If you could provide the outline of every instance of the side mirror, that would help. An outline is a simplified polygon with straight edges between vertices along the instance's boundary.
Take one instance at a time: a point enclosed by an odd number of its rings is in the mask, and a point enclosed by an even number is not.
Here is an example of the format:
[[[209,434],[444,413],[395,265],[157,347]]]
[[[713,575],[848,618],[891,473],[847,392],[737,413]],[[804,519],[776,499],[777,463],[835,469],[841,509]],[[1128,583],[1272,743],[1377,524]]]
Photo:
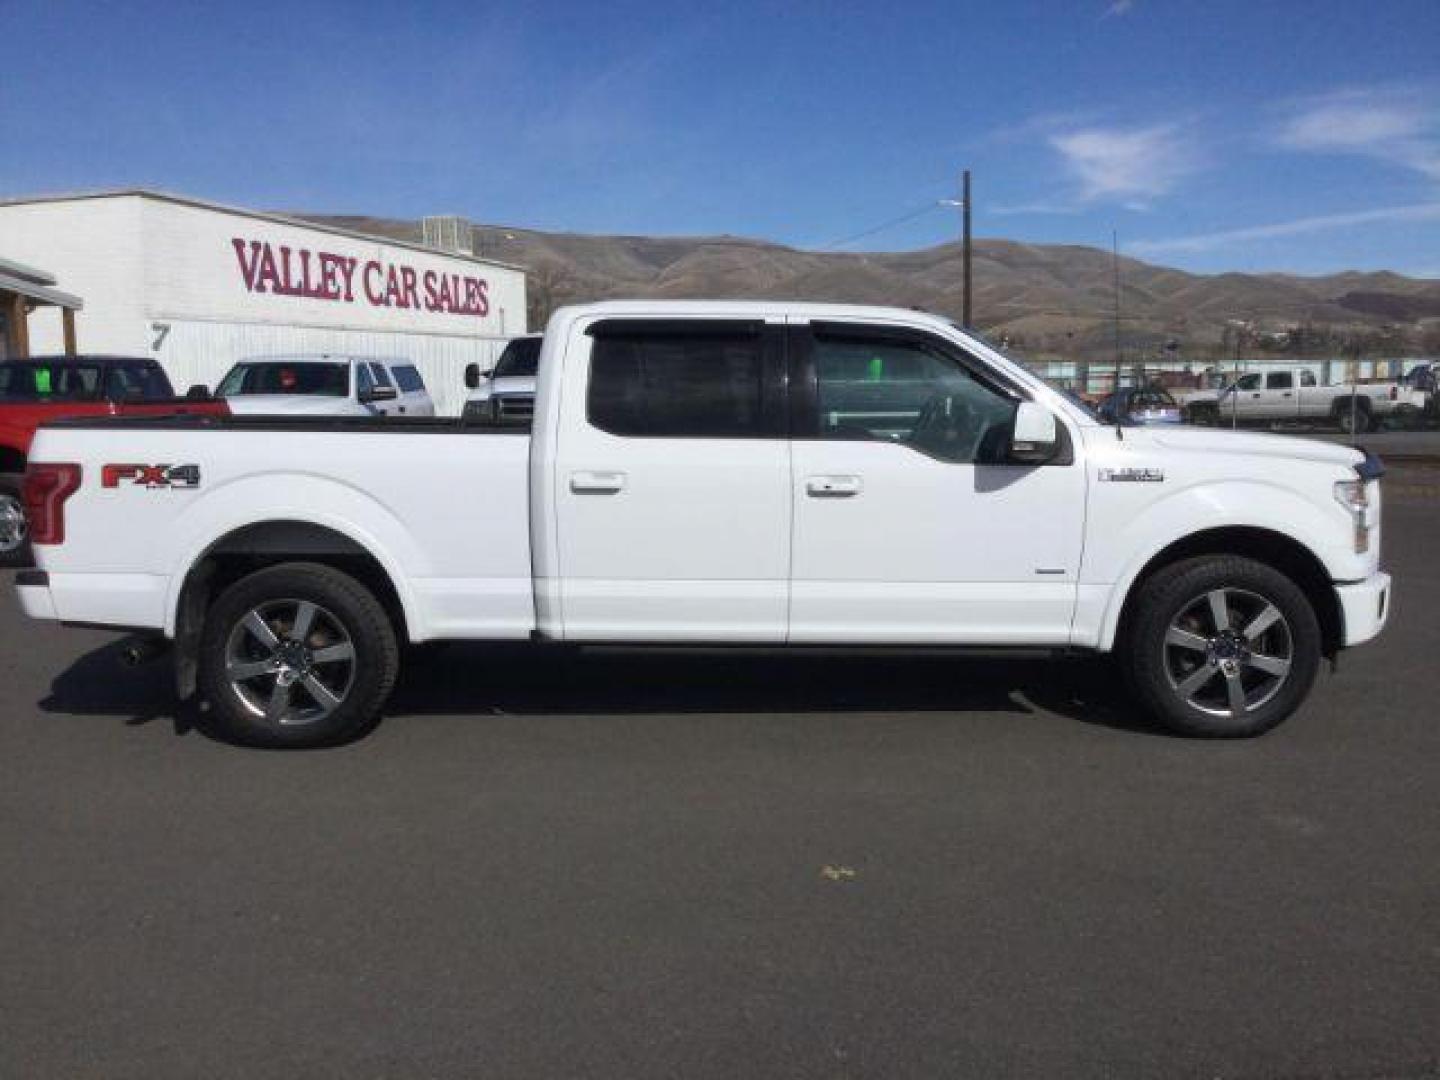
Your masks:
[[[1010,449],[1010,459],[1013,463],[1043,465],[1054,457],[1058,448],[1059,433],[1054,415],[1042,406],[1033,402],[1021,402],[1017,408]]]
[[[203,384],[195,384],[188,389],[185,395],[187,399],[206,400],[211,396],[208,387]]]
[[[466,365],[464,372],[464,381],[467,389],[473,390],[478,388],[481,380],[481,372],[478,364],[473,362]]]
[[[398,392],[394,386],[375,386],[369,389],[361,391],[358,396],[359,403],[366,404],[395,401],[398,396]]]

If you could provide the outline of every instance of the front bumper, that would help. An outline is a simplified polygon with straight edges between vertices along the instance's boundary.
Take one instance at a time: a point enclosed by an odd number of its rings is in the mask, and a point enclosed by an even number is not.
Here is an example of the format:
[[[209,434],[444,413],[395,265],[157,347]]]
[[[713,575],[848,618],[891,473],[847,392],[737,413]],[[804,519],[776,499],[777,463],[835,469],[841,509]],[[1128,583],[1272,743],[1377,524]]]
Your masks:
[[[1378,572],[1365,580],[1335,585],[1336,593],[1340,603],[1343,619],[1343,645],[1349,647],[1364,643],[1379,635],[1388,620],[1391,604],[1391,578],[1388,573]]]

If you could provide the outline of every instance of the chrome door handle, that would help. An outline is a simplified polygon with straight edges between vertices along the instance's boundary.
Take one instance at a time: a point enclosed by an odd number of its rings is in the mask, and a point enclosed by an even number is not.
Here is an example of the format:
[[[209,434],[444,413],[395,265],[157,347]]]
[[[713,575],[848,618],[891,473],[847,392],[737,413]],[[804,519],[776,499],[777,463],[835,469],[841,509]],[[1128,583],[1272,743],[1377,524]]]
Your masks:
[[[627,476],[621,472],[580,471],[571,474],[569,482],[571,491],[575,493],[617,493],[623,490]]]
[[[806,488],[808,496],[817,498],[837,498],[854,497],[861,493],[863,486],[861,477],[852,475],[829,475],[807,477]]]

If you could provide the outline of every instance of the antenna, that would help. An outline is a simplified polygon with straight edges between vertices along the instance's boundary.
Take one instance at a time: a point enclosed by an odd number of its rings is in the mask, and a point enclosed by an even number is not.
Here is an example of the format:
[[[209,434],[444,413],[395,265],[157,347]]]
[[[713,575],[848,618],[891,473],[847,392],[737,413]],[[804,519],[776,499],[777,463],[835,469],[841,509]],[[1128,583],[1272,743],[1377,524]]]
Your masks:
[[[1121,338],[1121,306],[1120,267],[1118,257],[1118,232],[1112,228],[1113,305],[1115,354],[1115,368],[1113,398],[1117,439],[1123,441],[1122,415],[1120,409],[1119,395],[1121,387],[1122,365]]]

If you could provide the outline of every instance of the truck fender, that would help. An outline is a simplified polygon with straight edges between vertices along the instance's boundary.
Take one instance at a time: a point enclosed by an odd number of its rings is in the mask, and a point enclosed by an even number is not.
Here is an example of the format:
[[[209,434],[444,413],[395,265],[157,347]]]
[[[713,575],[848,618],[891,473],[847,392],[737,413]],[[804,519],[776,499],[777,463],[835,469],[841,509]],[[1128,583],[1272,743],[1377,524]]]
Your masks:
[[[1198,484],[1167,496],[1125,524],[1113,543],[1117,549],[1132,552],[1118,569],[1101,602],[1099,617],[1084,618],[1086,603],[1083,590],[1075,625],[1075,643],[1108,651],[1113,648],[1125,603],[1143,572],[1166,550],[1197,535],[1232,529],[1247,529],[1275,535],[1307,552],[1332,580],[1343,579],[1347,569],[1338,562],[1335,553],[1316,548],[1300,537],[1333,534],[1336,525],[1315,504],[1280,486],[1257,481],[1231,481]]]
[[[402,521],[370,494],[340,482],[307,474],[268,474],[263,477],[244,477],[209,490],[175,523],[177,537],[169,563],[172,568],[167,594],[165,636],[174,639],[178,625],[182,592],[192,570],[217,544],[240,530],[273,522],[294,522],[328,529],[349,539],[377,561],[395,589],[412,641],[424,641],[424,621],[404,567],[412,573],[425,570],[423,555],[413,543]],[[274,512],[278,504],[287,507],[283,513]]]

